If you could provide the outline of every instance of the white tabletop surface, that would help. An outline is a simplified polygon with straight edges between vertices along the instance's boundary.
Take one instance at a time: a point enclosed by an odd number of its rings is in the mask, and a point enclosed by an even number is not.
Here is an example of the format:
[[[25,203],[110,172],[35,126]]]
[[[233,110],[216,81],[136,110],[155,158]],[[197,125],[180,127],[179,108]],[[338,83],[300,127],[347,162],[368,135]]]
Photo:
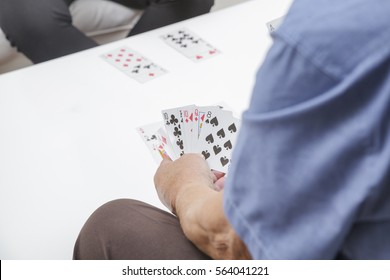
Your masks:
[[[255,74],[271,43],[265,23],[285,14],[292,0],[280,0],[274,1],[254,0],[236,6],[149,32],[130,38],[0,76],[0,259],[71,259],[74,243],[82,226],[91,213],[103,203],[119,198],[132,198],[141,200],[163,208],[156,195],[153,184],[153,176],[157,166],[143,142],[136,132],[135,127],[161,120],[161,110],[190,104],[209,105],[224,101],[240,114],[247,107],[254,82]],[[123,74],[100,58],[101,54],[121,46],[129,46],[167,69],[169,73],[145,84],[140,84]],[[164,43],[159,36],[185,26],[222,51],[221,55],[199,63],[194,63]]]

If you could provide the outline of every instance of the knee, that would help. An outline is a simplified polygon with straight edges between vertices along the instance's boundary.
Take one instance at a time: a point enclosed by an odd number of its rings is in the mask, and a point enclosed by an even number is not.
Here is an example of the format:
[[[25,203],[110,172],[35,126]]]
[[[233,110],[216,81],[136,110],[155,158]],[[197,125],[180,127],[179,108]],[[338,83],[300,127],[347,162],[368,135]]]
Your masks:
[[[18,7],[19,1],[4,1],[7,3],[0,6],[0,26],[7,37],[13,44],[18,46],[27,43],[31,43],[31,40],[39,40],[56,33],[61,26],[71,25],[72,21],[71,17],[67,10],[62,12],[62,9],[57,10],[52,8],[36,4],[32,4],[27,7],[24,4]]]
[[[120,239],[124,234],[129,232],[126,228],[129,222],[128,219],[131,219],[130,215],[140,202],[129,199],[119,199],[107,203],[98,208],[89,218],[84,225],[81,230],[75,244],[73,258],[76,259],[109,259],[113,258],[112,253],[113,247],[116,247],[115,243],[120,243]]]

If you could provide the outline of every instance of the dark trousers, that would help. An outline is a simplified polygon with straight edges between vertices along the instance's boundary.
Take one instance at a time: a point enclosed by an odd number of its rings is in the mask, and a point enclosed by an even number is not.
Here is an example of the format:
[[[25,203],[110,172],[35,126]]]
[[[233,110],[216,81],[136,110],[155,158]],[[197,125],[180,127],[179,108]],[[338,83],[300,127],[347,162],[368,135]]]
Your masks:
[[[16,46],[19,51],[23,53],[35,63],[46,61],[58,57],[90,48],[98,44],[86,36],[72,25],[72,20],[68,7],[74,0],[0,0],[0,26],[13,46]],[[143,15],[128,36],[134,35],[209,12],[215,0],[110,0],[129,7],[139,9],[144,9]]]
[[[129,260],[187,260],[194,259],[201,260],[210,258],[195,247],[185,236],[180,226],[179,220],[174,216],[169,213],[142,202],[128,199],[121,199],[107,203],[95,211],[87,221],[81,231],[77,239],[74,249],[74,259],[106,259]]]

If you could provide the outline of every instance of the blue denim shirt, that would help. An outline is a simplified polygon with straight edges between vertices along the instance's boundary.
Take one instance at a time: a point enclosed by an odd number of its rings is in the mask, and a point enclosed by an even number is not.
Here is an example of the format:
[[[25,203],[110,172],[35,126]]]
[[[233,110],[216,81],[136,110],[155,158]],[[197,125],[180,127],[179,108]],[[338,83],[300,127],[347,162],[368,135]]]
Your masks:
[[[224,208],[229,221],[242,239],[255,259],[331,259],[340,256],[353,259],[390,259],[390,20],[390,0],[295,0],[280,29],[274,35],[274,43],[257,75],[257,79],[249,109],[242,115],[243,122],[224,193]]]

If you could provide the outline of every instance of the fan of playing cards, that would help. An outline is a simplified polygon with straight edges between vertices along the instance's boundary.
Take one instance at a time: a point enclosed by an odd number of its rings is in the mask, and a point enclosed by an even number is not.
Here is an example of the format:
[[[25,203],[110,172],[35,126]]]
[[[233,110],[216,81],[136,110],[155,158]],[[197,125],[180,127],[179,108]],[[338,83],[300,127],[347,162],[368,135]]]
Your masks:
[[[154,123],[137,128],[137,130],[148,147],[158,164],[163,158],[168,157],[174,160],[187,153],[199,153],[203,154],[211,169],[222,172],[227,173],[231,160],[232,151],[235,146],[237,136],[240,125],[240,121],[234,117],[232,112],[224,109],[222,106],[203,106],[190,105],[183,107],[175,108],[162,111],[163,122]]]

